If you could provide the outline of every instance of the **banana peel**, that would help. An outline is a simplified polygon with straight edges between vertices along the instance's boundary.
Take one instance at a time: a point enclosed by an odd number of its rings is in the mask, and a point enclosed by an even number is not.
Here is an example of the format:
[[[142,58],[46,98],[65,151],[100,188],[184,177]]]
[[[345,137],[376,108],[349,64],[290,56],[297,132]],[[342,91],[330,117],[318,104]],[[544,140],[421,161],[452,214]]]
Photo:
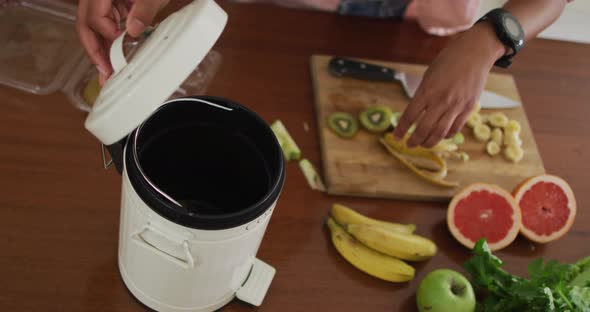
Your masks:
[[[438,153],[434,150],[421,147],[407,148],[406,141],[411,136],[407,135],[403,140],[399,141],[394,139],[392,134],[388,133],[384,137],[386,144],[391,147],[404,156],[405,160],[407,161],[417,168],[427,170],[436,178],[443,179],[447,176],[447,166]]]
[[[447,174],[447,166],[445,161],[436,153],[431,150],[422,147],[408,148],[406,144],[408,137],[406,137],[402,140],[395,140],[392,134],[388,133],[384,137],[379,139],[381,143],[388,151],[394,157],[415,174],[421,178],[429,182],[439,186],[451,188],[458,186],[458,182],[453,182],[444,180]],[[434,166],[424,166],[424,163],[436,164]],[[422,159],[419,161],[416,159]]]

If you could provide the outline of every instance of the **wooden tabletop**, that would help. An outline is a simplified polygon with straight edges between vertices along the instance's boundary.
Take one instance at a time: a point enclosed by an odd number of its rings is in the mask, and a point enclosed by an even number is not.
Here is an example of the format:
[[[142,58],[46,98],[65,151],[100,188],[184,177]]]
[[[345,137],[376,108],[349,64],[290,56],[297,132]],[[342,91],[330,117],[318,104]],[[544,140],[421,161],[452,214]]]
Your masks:
[[[83,128],[85,114],[73,107],[62,93],[38,96],[0,86],[0,311],[145,311],[125,288],[117,269],[117,255],[121,178],[115,170],[105,171],[102,167],[98,141]],[[296,163],[289,163],[286,184],[259,251],[259,257],[277,268],[277,274],[262,307],[254,308],[236,301],[221,311],[415,311],[415,292],[420,279],[431,270],[441,268],[459,269],[470,253],[450,236],[445,224],[446,205],[442,204],[329,196],[309,189]],[[316,53],[428,64],[448,39],[427,36],[413,23],[347,17],[324,13],[285,9],[263,5],[246,5],[222,2],[230,17],[227,29],[215,48],[223,55],[223,63],[207,93],[234,99],[252,108],[268,121],[283,120],[307,158],[320,165],[320,155],[309,66],[310,56]],[[576,222],[570,233],[558,242],[543,246],[533,244],[520,237],[509,247],[497,253],[506,263],[507,271],[526,275],[526,264],[536,256],[571,261],[590,254],[590,213],[586,206],[590,204],[590,53],[590,45],[538,40],[528,43],[511,69],[501,71],[513,74],[526,108],[547,171],[566,178],[576,194],[579,208]],[[439,246],[439,253],[430,261],[417,265],[417,278],[410,283],[392,284],[375,279],[355,269],[338,254],[331,243],[324,222],[333,202],[345,203],[372,217],[417,224],[419,234],[432,238]],[[310,132],[304,131],[303,122],[310,124]]]

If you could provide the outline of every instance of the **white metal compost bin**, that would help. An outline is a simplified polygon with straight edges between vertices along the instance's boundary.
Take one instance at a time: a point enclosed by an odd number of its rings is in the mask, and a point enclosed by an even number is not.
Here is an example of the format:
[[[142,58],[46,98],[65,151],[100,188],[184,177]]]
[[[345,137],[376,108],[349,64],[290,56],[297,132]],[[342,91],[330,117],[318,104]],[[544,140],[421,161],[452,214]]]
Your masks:
[[[123,36],[114,42],[110,58],[116,73],[106,83],[86,121],[86,128],[107,147],[122,173],[122,194],[118,261],[122,279],[132,294],[144,304],[158,311],[215,311],[235,298],[260,306],[275,274],[275,269],[255,257],[283,186],[285,177],[285,165],[281,148],[270,128],[260,117],[242,105],[223,98],[196,96],[165,101],[194,69],[220,36],[227,20],[227,14],[212,0],[197,0],[164,20],[150,35],[128,62],[122,52]]]

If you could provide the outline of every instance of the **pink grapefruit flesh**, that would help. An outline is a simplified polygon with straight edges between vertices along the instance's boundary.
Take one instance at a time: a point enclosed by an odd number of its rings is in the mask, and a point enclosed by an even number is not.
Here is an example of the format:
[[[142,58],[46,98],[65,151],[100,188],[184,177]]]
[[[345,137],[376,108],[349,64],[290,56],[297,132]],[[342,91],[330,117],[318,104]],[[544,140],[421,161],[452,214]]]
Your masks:
[[[521,215],[517,205],[510,193],[497,186],[480,183],[469,185],[455,196],[451,202],[447,214],[447,224],[452,235],[462,244],[471,249],[480,238],[485,238],[489,246],[492,251],[502,249],[511,243],[516,237],[519,231]]]
[[[576,204],[573,192],[567,183],[562,179],[558,177],[550,175],[540,175],[527,180],[514,190],[514,197],[521,209],[522,219],[520,231],[526,237],[534,242],[543,243],[551,242],[560,238],[570,230],[575,218],[576,212]]]

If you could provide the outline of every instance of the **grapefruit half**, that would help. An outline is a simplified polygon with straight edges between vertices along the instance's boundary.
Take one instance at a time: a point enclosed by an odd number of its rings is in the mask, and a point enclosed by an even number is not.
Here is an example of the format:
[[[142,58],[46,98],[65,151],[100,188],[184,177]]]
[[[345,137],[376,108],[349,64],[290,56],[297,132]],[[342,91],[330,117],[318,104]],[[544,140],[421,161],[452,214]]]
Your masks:
[[[468,186],[455,195],[449,205],[447,213],[447,221],[448,227],[452,235],[463,245],[472,249],[477,241],[482,238],[486,239],[489,246],[492,251],[501,249],[513,242],[519,232],[521,217],[520,210],[516,202],[510,193],[498,186],[489,184],[480,183],[476,183]]]
[[[529,179],[524,182],[514,190],[513,194],[521,210],[522,218],[520,232],[526,237],[532,241],[539,243],[547,243],[558,239],[568,232],[572,226],[576,215],[576,202],[573,192],[567,182],[556,176],[544,174]]]

